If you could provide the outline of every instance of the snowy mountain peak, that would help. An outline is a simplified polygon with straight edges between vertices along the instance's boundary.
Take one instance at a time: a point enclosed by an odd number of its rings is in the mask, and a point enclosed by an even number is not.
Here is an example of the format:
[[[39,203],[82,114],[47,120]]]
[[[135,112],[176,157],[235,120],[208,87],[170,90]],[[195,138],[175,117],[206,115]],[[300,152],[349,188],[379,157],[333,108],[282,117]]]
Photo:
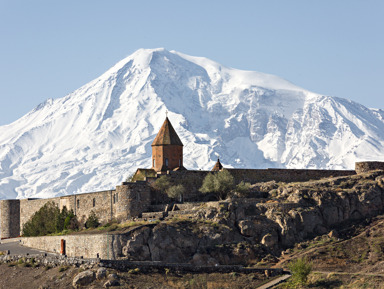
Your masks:
[[[166,110],[184,146],[184,165],[190,169],[211,169],[219,156],[224,166],[230,167],[257,168],[269,167],[351,169],[357,160],[384,160],[384,140],[382,134],[384,130],[384,112],[367,108],[351,101],[312,93],[276,76],[252,71],[244,71],[227,67],[206,58],[190,56],[174,51],[159,49],[140,49],[119,62],[99,77],[64,97],[46,101],[12,124],[0,127],[0,194],[1,198],[43,197],[92,191],[112,188],[139,167],[151,167],[151,145],[164,119]]]

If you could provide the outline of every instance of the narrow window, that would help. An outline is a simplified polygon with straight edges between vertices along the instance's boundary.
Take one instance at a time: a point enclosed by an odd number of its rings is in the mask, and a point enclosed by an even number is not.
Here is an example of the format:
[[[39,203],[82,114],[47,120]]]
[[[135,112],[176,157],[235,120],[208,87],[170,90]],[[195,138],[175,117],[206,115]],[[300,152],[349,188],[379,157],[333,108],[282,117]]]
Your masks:
[[[115,198],[116,204],[118,201],[118,193],[116,193]]]
[[[155,167],[155,159],[153,159],[153,167]]]
[[[113,202],[115,205],[116,199],[116,195],[113,195]]]
[[[165,161],[165,166],[168,167],[168,158],[166,158]]]
[[[179,159],[179,167],[181,167],[181,159]]]
[[[97,199],[93,198],[93,207],[95,207],[96,201],[96,200]]]
[[[80,204],[80,200],[77,200],[77,208],[79,209]]]

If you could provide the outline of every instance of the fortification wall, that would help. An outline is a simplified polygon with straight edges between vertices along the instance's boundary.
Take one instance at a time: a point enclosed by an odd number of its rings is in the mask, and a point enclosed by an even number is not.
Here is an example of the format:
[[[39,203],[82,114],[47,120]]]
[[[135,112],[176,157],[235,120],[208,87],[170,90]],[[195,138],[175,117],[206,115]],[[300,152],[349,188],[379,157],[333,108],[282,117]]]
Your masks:
[[[20,200],[20,208],[19,213],[15,212],[20,216],[19,227],[19,232],[21,232],[24,225],[33,215],[37,211],[48,202],[54,202],[61,210],[64,206],[69,210],[73,210],[79,221],[84,223],[93,210],[101,223],[105,223],[113,219],[122,220],[132,217],[136,217],[140,215],[142,211],[146,210],[150,202],[150,190],[148,186],[145,182],[138,182],[136,183],[124,183],[115,190],[111,190],[74,195],[45,199],[28,199]],[[6,218],[1,218],[4,223]]]
[[[79,194],[70,196],[62,197],[61,201],[63,207],[64,201],[68,209],[72,209],[80,222],[84,223],[91,213],[92,211],[96,214],[98,218],[101,223],[106,223],[114,218],[115,207],[117,206],[116,199],[116,190],[106,190],[108,191],[103,191],[83,194]]]
[[[25,246],[50,252],[56,253],[60,253],[61,245],[61,239],[65,240],[65,247],[66,255],[73,257],[78,257],[82,256],[85,258],[96,258],[98,253],[100,258],[109,259],[110,257],[108,253],[109,245],[113,239],[111,235],[101,234],[90,235],[83,234],[85,235],[77,235],[55,236],[31,237],[27,237],[21,238],[21,244]]]
[[[384,162],[370,161],[366,161],[364,162],[356,162],[355,165],[355,170],[358,174],[374,170],[384,170]]]
[[[182,184],[186,189],[184,196],[184,201],[198,201],[201,195],[199,189],[202,185],[203,181],[206,176],[211,171],[205,171],[185,170],[179,171],[169,171],[168,175],[169,175],[173,184]]]
[[[116,202],[115,211],[114,215],[117,220],[122,220],[135,217],[139,217],[143,211],[147,211],[149,206],[151,202],[151,195],[150,188],[146,182],[139,181],[134,183],[123,182],[122,185],[116,187],[116,193],[118,198],[118,202]]]
[[[254,183],[261,182],[266,182],[274,180],[277,182],[302,182],[312,180],[317,180],[323,178],[335,177],[342,176],[347,176],[356,174],[355,170],[317,170],[295,169],[228,169],[228,171],[234,176],[236,184],[242,181]]]
[[[11,238],[19,236],[20,230],[20,200],[4,200],[0,202],[0,238],[2,239],[7,238]]]
[[[356,174],[355,170],[317,170],[295,169],[238,169],[228,168],[228,171],[234,176],[236,185],[242,181],[253,183],[266,182],[274,180],[277,182],[300,182],[325,178],[343,176],[347,176]],[[198,171],[186,170],[184,171],[169,171],[167,175],[171,178],[171,182],[175,184],[182,184],[187,190],[183,200],[187,201],[197,201],[201,195],[198,190],[202,185],[203,181],[207,174],[211,173],[211,171]]]

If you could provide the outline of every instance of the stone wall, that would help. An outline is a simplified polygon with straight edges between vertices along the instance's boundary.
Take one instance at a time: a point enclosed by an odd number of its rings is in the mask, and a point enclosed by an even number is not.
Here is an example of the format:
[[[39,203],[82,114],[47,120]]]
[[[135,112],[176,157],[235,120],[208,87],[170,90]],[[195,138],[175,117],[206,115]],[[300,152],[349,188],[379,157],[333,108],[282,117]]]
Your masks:
[[[0,202],[0,227],[1,225],[0,231],[0,235],[1,239],[6,238],[10,238],[19,236],[20,230],[20,204],[19,200],[4,200]]]
[[[8,200],[0,201],[0,237],[3,238],[17,237],[21,234],[25,223],[30,220],[34,213],[36,212],[48,202],[54,202],[61,210],[65,206],[68,210],[72,210],[80,222],[84,223],[93,210],[101,223],[105,223],[114,219],[121,221],[134,217],[138,217],[142,212],[147,210],[150,203],[150,188],[146,182],[129,183],[125,182],[121,185],[117,186],[116,190],[111,190],[52,198],[46,199],[34,199]]]
[[[325,178],[343,176],[347,176],[356,174],[355,170],[318,170],[296,169],[238,169],[228,168],[228,171],[234,176],[236,185],[242,181],[253,183],[266,182],[274,180],[277,182],[300,182]],[[201,196],[199,189],[202,185],[203,181],[207,174],[211,173],[211,171],[204,171],[187,170],[183,171],[168,171],[167,174],[170,178],[172,184],[183,184],[187,191],[184,196],[184,201],[198,201]]]
[[[277,182],[302,182],[312,180],[317,180],[323,178],[354,175],[357,173],[353,170],[318,170],[296,169],[228,169],[228,171],[234,176],[236,184],[242,181],[254,183],[262,182],[266,182],[274,180]]]
[[[205,171],[185,170],[178,171],[168,171],[168,176],[170,176],[172,184],[182,184],[186,189],[184,196],[184,201],[198,201],[202,194],[198,190],[202,185],[203,181],[206,176],[211,171]]]
[[[42,250],[54,253],[60,253],[61,245],[61,239],[65,240],[65,245],[66,255],[72,257],[96,258],[98,253],[100,258],[108,259],[112,256],[108,250],[110,246],[109,245],[112,241],[114,235],[100,234],[91,235],[82,234],[77,235],[55,236],[31,237],[25,237],[21,238],[21,244],[24,246]]]
[[[116,187],[116,192],[118,196],[118,202],[116,203],[114,216],[118,220],[122,220],[136,217],[140,216],[142,212],[147,211],[149,206],[151,202],[151,195],[150,188],[146,182],[139,181],[134,183],[123,182],[122,185]]]
[[[80,222],[84,223],[92,212],[96,214],[98,218],[101,223],[105,223],[112,220],[114,217],[115,208],[117,205],[115,196],[116,192],[115,190],[110,190],[106,191],[74,195],[69,197],[62,197],[61,201],[65,200],[65,198],[68,198],[68,203],[70,204],[66,209],[72,209]]]
[[[374,170],[384,170],[384,162],[368,161],[364,162],[356,162],[355,165],[355,170],[358,174]]]

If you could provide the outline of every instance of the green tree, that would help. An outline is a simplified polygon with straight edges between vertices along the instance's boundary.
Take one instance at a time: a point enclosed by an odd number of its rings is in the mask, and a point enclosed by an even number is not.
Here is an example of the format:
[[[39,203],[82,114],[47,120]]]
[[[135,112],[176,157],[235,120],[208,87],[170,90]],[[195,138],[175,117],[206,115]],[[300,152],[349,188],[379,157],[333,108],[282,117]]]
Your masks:
[[[72,209],[67,213],[64,223],[63,228],[63,230],[78,230],[79,228],[79,223],[76,216],[75,217],[74,213]]]
[[[48,202],[36,212],[34,214],[24,225],[23,230],[23,236],[41,236],[54,233],[56,232],[58,219],[59,219],[60,210],[54,202]]]
[[[64,205],[63,209],[60,211],[59,207],[53,202],[48,202],[42,207],[24,224],[23,231],[23,236],[41,236],[50,234],[55,233],[59,233],[65,229],[69,229],[68,224],[74,223],[75,220],[77,220],[72,210],[68,211]]]
[[[296,288],[300,286],[304,285],[307,283],[308,277],[312,270],[312,264],[305,258],[299,258],[294,261],[290,262],[288,265],[289,270],[291,271],[292,275],[289,282],[292,288]]]
[[[205,193],[214,193],[219,200],[222,200],[228,197],[229,193],[233,190],[234,186],[234,177],[230,174],[228,170],[224,169],[215,173],[210,173],[204,178],[202,186],[199,190],[200,192]]]
[[[168,188],[166,192],[169,198],[177,199],[181,202],[182,202],[184,194],[185,194],[185,189],[183,185],[181,184],[177,185],[175,185]]]
[[[56,232],[61,232],[64,228],[66,218],[68,215],[68,211],[65,205],[62,210],[56,217],[56,225],[55,223],[56,228]]]
[[[100,225],[97,215],[96,217],[96,213],[92,210],[89,215],[85,223],[85,227],[88,228],[95,228],[99,226]]]
[[[251,184],[248,182],[241,181],[236,187],[235,189],[238,194],[243,197],[247,196],[249,192]]]
[[[168,176],[163,175],[154,182],[153,186],[155,189],[164,193],[171,185],[171,183]]]

